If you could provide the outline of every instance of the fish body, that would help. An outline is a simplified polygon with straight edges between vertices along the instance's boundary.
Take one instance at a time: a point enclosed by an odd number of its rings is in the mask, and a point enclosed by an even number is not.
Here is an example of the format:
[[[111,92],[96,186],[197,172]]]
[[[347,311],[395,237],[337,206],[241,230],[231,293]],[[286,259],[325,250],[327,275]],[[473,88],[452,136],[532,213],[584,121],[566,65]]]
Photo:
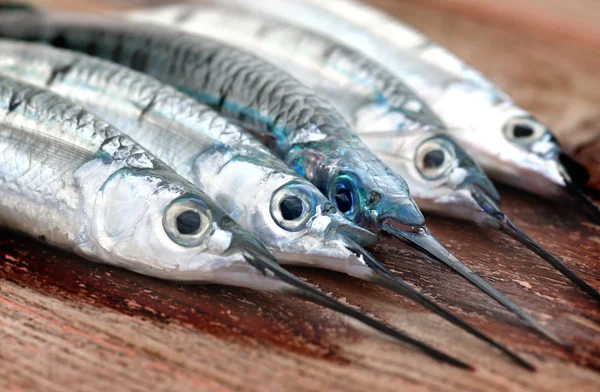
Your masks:
[[[195,4],[181,7],[178,12],[171,12],[166,18],[163,12],[142,11],[131,16],[135,20],[150,21],[175,26],[185,31],[209,37],[252,52],[274,63],[327,99],[341,112],[369,147],[405,178],[421,208],[425,210],[472,221],[504,231],[544,259],[594,298],[600,299],[600,294],[559,260],[542,248],[518,228],[498,207],[499,195],[489,179],[465,151],[453,142],[449,132],[420,98],[396,76],[360,53],[322,35],[261,13],[210,4]]]
[[[405,179],[421,210],[473,221],[497,227],[497,220],[489,216],[471,195],[472,188],[485,193],[487,198],[499,203],[499,194],[485,174],[460,146],[455,143],[445,126],[421,99],[398,78],[363,55],[326,37],[266,15],[215,5],[201,3],[179,8],[180,12],[166,15],[162,10],[133,12],[132,19],[173,25],[185,31],[206,36],[249,51],[260,56],[285,70],[333,104],[357,132],[363,142],[393,169]]]
[[[191,184],[178,176],[147,151],[121,132],[82,109],[50,93],[0,76],[0,123],[2,127],[0,178],[0,224],[29,235],[92,260],[121,267],[152,276],[172,280],[258,286],[279,290],[286,285],[262,274],[244,259],[243,250],[246,245],[262,251],[263,247],[230,219],[222,208]],[[180,233],[177,218],[182,213],[192,214],[199,222],[193,233]],[[240,274],[248,274],[248,281],[239,281]]]
[[[174,86],[199,101],[210,105],[226,116],[259,133],[269,134],[273,139],[273,151],[286,163],[318,187],[348,218],[361,226],[379,228],[384,220],[392,217],[408,227],[423,227],[424,217],[410,196],[406,182],[378,159],[354,134],[344,118],[327,103],[282,71],[259,58],[209,39],[201,38],[170,30],[106,19],[66,14],[13,13],[4,16],[16,22],[0,33],[6,37],[48,41],[54,46],[81,51],[126,65]],[[337,205],[340,197],[345,200],[344,209]]]
[[[566,344],[459,261],[434,238],[425,225],[424,217],[410,196],[406,182],[373,154],[352,131],[349,125],[335,109],[287,74],[264,60],[213,40],[155,26],[81,15],[51,14],[19,11],[0,13],[0,36],[18,39],[45,41],[54,46],[83,52],[114,61],[150,75],[181,90],[197,100],[210,105],[226,116],[236,120],[258,133],[271,135],[273,144],[272,150],[287,164],[318,187],[347,218],[361,226],[390,234],[426,257],[445,264],[525,320],[548,338],[561,345]]]
[[[581,191],[590,176],[585,168],[566,154],[550,130],[479,73],[447,50],[400,21],[368,5],[352,0],[319,1],[315,0],[267,0],[260,2],[246,2],[242,0],[225,0],[217,4],[264,13],[310,29],[342,43],[370,57],[399,77],[419,95],[450,129],[453,137],[477,162],[494,179],[549,199],[573,201],[595,221],[600,221],[600,211]],[[160,13],[166,19],[181,15],[182,6],[165,6]],[[157,17],[157,12],[140,10],[133,14]],[[211,0],[202,3],[215,4]],[[188,5],[190,10],[196,5]]]
[[[48,89],[79,104],[124,131],[183,177],[195,184],[226,210],[231,217],[249,231],[275,254],[280,263],[324,267],[363,278],[369,277],[372,273],[363,260],[346,248],[345,241],[346,236],[361,246],[374,244],[377,236],[345,219],[333,206],[320,191],[273,155],[257,140],[223,118],[216,112],[157,80],[124,67],[78,53],[55,49],[48,46],[1,41],[0,48],[4,54],[0,61],[0,72]]]
[[[472,369],[468,365],[447,355],[331,298],[295,277],[278,265],[263,246],[229,217],[221,207],[127,136],[78,106],[51,92],[0,75],[0,225],[19,231],[94,261],[117,266],[158,278],[195,283],[218,283],[294,295],[350,316],[397,340],[411,344],[434,358],[461,368]]]
[[[121,66],[81,54],[37,44],[29,44],[0,40],[0,73],[47,88],[79,104],[126,131],[182,175],[192,181],[222,205],[232,216],[272,250],[280,263],[321,267],[347,273],[353,276],[378,283],[419,303],[451,322],[503,351],[521,366],[531,369],[529,364],[504,347],[432,301],[395,276],[376,261],[357,242],[371,239],[375,236],[345,220],[313,185],[297,175],[288,167],[269,153],[259,142],[248,136],[209,109],[170,87],[162,84],[150,77]],[[291,220],[283,217],[295,211],[280,206],[288,199],[303,202],[301,211],[310,215]]]

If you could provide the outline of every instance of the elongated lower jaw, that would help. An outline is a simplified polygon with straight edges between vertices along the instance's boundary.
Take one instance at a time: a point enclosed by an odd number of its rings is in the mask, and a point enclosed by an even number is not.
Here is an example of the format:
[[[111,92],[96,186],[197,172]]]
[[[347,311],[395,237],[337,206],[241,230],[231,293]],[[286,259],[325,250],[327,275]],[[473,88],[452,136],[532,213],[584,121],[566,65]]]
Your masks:
[[[535,367],[504,346],[469,324],[465,321],[431,300],[404,281],[391,273],[386,267],[382,265],[366,250],[359,245],[349,240],[346,241],[348,249],[360,256],[365,262],[372,272],[368,279],[373,282],[389,289],[421,305],[456,326],[499,349],[518,365],[530,371],[535,371]]]
[[[497,228],[520,243],[533,252],[557,270],[583,291],[589,295],[600,304],[600,293],[570,269],[560,260],[547,251],[515,225],[485,193],[474,187],[471,191],[472,196],[480,206],[492,219],[492,226]]]
[[[382,230],[396,238],[426,257],[432,260],[443,264],[450,268],[480,290],[500,304],[511,311],[537,331],[551,341],[566,348],[571,348],[571,345],[557,336],[541,324],[516,304],[506,297],[473,271],[457,259],[431,235],[426,227],[422,227],[417,230],[405,231],[401,230],[396,223],[388,219],[382,223]]]
[[[289,285],[291,289],[281,292],[304,299],[358,320],[385,335],[397,341],[407,343],[420,350],[431,357],[437,360],[462,369],[474,370],[474,368],[462,361],[452,357],[424,343],[412,338],[393,328],[371,317],[332,298],[299,279],[280,266],[270,257],[258,252],[250,251],[245,251],[244,256],[249,263],[263,273],[267,274],[271,274]]]

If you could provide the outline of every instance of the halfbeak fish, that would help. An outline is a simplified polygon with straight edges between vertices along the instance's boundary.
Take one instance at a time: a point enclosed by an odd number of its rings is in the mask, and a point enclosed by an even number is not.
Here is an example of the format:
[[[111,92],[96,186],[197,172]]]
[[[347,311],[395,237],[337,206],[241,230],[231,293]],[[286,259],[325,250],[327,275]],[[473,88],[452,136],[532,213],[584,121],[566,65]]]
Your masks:
[[[493,179],[552,200],[569,200],[596,224],[600,224],[600,209],[584,194],[585,182],[565,180],[562,173],[569,170],[559,156],[566,157],[580,167],[580,171],[587,177],[587,170],[567,155],[549,130],[480,73],[453,54],[403,22],[365,3],[353,0],[266,0],[258,2],[249,2],[242,0],[220,0],[217,5],[264,13],[322,34],[360,52],[383,65],[413,89],[441,119],[449,128],[456,141],[474,158]],[[163,17],[167,20],[175,18],[187,19],[181,11],[185,8],[194,11],[196,4],[184,6],[168,6],[155,10],[133,11],[133,17],[158,20]]]
[[[219,203],[247,230],[276,254],[279,263],[327,268],[382,285],[426,307],[455,325],[499,348],[518,364],[530,370],[531,366],[504,347],[440,306],[396,277],[361,247],[376,240],[373,234],[346,220],[317,189],[264,149],[262,145],[245,134],[202,104],[197,103],[178,91],[136,71],[82,54],[37,44],[0,40],[0,73],[49,89],[83,106],[126,132]],[[296,217],[287,216],[296,212],[302,216]],[[300,202],[296,207],[292,201]]]
[[[325,37],[285,22],[249,12],[207,4],[185,5],[167,15],[160,12],[142,11],[133,14],[133,19],[155,21],[215,39],[250,51],[274,63],[297,78],[334,104],[355,128],[361,130],[358,134],[375,152],[385,151],[384,158],[391,156],[400,162],[389,165],[406,179],[416,200],[428,210],[481,223],[487,221],[487,215],[464,188],[468,184],[478,184],[496,199],[500,197],[491,182],[469,156],[447,136],[442,123],[420,98],[392,74],[362,55]],[[379,222],[395,222],[394,224],[384,223],[383,229],[423,254],[449,266],[484,292],[528,322],[543,335],[560,344],[565,343],[529,316],[519,307],[480,278],[448,252],[422,224],[409,224],[389,216],[381,205],[376,218]],[[353,213],[353,196],[350,190],[357,183],[350,178],[339,187],[335,196]],[[394,129],[391,136],[386,132],[381,138],[379,129]],[[352,165],[344,162],[344,167]]]
[[[121,267],[150,276],[177,281],[215,283],[295,295],[354,318],[396,340],[410,344],[436,359],[460,368],[471,369],[469,365],[447,355],[333,299],[284,270],[264,246],[230,218],[222,208],[189,182],[182,178],[138,144],[115,128],[58,95],[0,75],[0,171],[3,180],[0,184],[0,225],[38,238],[42,236],[52,245],[74,252],[90,260]]]

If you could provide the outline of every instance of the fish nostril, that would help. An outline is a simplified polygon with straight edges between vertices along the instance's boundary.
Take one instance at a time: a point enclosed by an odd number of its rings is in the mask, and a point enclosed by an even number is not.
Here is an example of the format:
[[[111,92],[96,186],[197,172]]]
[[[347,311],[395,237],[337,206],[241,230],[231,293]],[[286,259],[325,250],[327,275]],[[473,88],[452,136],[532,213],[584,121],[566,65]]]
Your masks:
[[[377,192],[373,191],[369,193],[368,204],[371,206],[373,206],[377,204],[381,199],[381,195]]]
[[[513,134],[515,138],[524,138],[532,136],[534,134],[534,130],[531,126],[524,124],[515,124],[513,128]]]
[[[185,211],[178,215],[176,219],[177,229],[181,235],[182,234],[187,235],[192,234],[199,230],[201,226],[201,217],[197,212],[189,210],[191,211]]]
[[[281,213],[282,217],[286,220],[295,220],[299,218],[303,215],[304,211],[304,205],[302,201],[298,197],[290,196],[281,201],[280,206]]]

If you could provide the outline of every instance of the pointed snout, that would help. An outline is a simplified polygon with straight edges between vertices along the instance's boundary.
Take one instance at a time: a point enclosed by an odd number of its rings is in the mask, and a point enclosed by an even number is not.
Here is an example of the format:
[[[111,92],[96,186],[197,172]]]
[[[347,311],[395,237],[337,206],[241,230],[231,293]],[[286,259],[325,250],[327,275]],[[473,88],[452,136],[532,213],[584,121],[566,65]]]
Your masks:
[[[415,203],[411,200],[403,203],[396,202],[387,207],[387,206],[381,209],[381,213],[378,218],[379,222],[378,226],[386,220],[390,219],[403,225],[411,227],[420,227],[425,225],[425,219],[422,213]]]

